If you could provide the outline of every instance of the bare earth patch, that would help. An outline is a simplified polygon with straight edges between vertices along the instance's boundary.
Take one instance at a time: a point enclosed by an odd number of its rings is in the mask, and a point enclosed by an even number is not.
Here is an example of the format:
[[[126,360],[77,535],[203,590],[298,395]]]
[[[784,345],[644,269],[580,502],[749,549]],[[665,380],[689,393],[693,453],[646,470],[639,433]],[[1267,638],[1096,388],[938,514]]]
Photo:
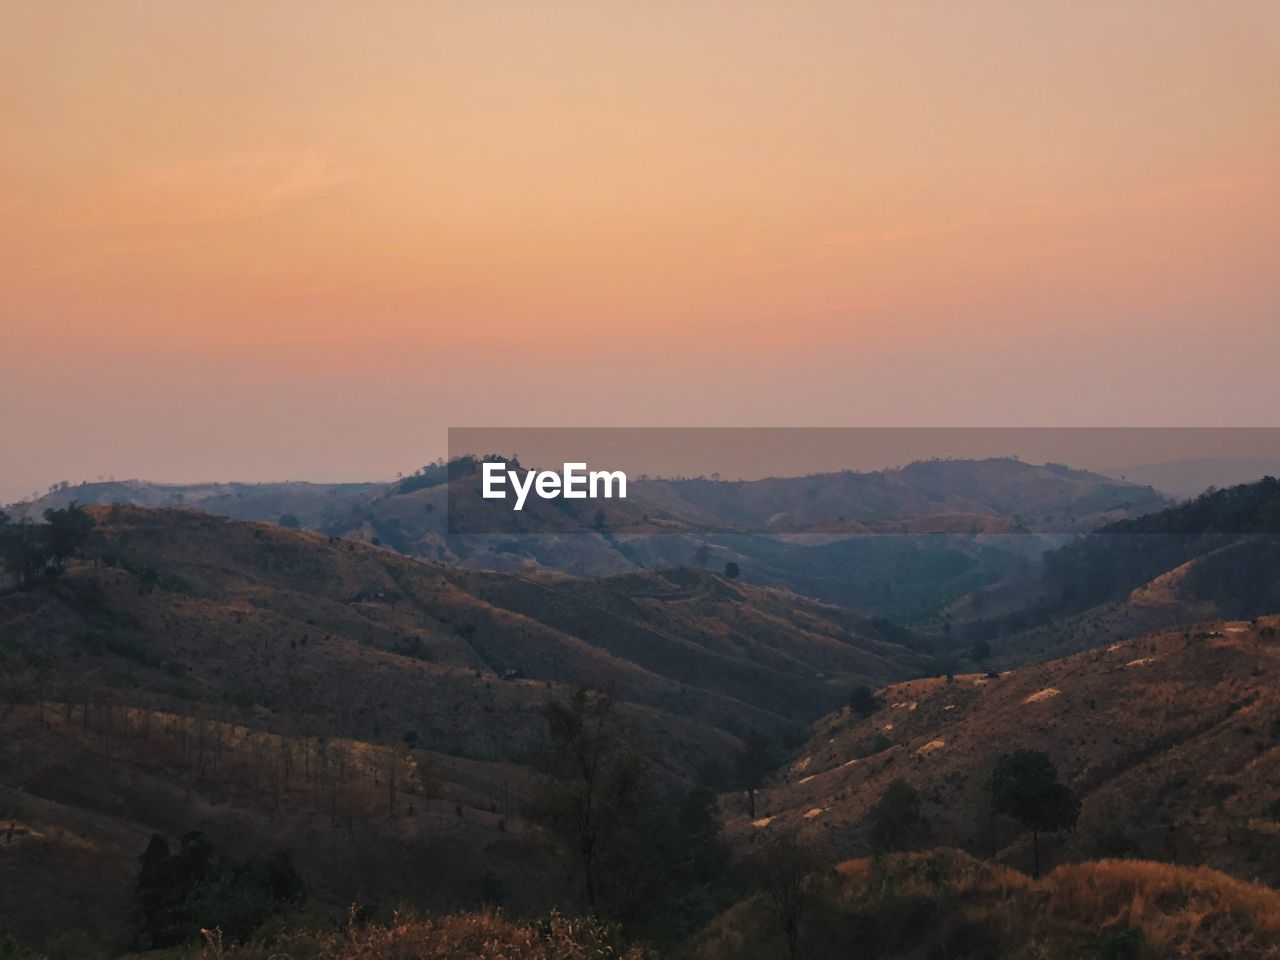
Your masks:
[[[1053,687],[1049,687],[1030,695],[1023,700],[1023,704],[1030,704],[1045,701],[1053,698],[1059,695],[1061,691]]]

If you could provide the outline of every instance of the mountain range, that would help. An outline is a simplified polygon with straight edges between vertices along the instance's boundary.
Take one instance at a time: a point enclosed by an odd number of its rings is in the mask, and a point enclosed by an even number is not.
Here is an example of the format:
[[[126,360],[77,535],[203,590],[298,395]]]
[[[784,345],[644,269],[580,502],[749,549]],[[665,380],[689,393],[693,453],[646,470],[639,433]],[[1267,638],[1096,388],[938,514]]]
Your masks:
[[[1000,917],[1074,875],[1115,879],[1098,861],[1122,856],[1151,862],[1126,880],[1138,897],[1174,886],[1214,891],[1208,917],[1252,883],[1279,884],[1280,734],[1280,557],[1273,546],[1280,486],[1270,479],[1173,505],[1145,489],[1056,468],[1000,462],[927,464],[870,482],[878,490],[901,487],[895,508],[937,524],[994,473],[1010,486],[967,513],[1015,523],[1023,533],[625,533],[599,529],[471,540],[437,532],[408,540],[444,548],[445,558],[417,556],[376,533],[397,518],[430,517],[441,488],[215,486],[181,496],[143,484],[100,494],[162,502],[89,506],[93,529],[62,575],[0,592],[0,824],[6,824],[0,879],[5,924],[27,943],[50,943],[70,924],[98,943],[123,936],[146,838],[198,831],[238,858],[276,845],[291,848],[319,911],[397,901],[446,912],[501,902],[519,915],[544,911],[575,896],[530,805],[547,773],[547,706],[584,684],[613,691],[627,742],[644,755],[655,796],[680,796],[694,786],[718,791],[712,807],[732,863],[749,863],[789,836],[837,862],[855,905],[868,903],[867,870],[891,869],[909,886],[928,862],[934,877],[1008,876],[981,919],[1009,944],[1028,934]],[[1042,750],[1082,804],[1077,830],[1044,837],[1042,855],[1062,872],[1023,888],[1030,861],[1028,832],[991,808],[983,787],[997,758],[1013,749]],[[728,503],[719,519],[741,523],[792,502],[796,527],[828,512],[797,490],[863,489],[864,481],[836,475],[713,496],[715,481],[670,481],[689,503]],[[896,780],[916,790],[934,854],[874,862],[871,812]],[[686,946],[710,959],[747,929],[760,904],[738,889],[721,891],[723,913]],[[925,611],[904,625],[882,615],[890,603],[831,603],[827,584],[847,580],[842,596],[910,593],[898,608]],[[1032,503],[1044,523],[1050,509],[1104,520],[1079,536],[1028,530]],[[1090,957],[1089,912],[1075,912],[1066,927],[1042,931]],[[1163,906],[1160,921],[1126,913],[1123,927],[1153,938],[1176,922]],[[593,551],[622,562],[602,573],[568,573]],[[88,491],[68,488],[20,512],[31,517]],[[1210,879],[1161,873],[1163,863],[1223,871]],[[908,925],[937,948],[941,919]],[[1238,956],[1270,956],[1237,930]],[[367,518],[352,525],[340,505],[358,501]],[[274,515],[269,522],[228,516],[232,509]],[[1196,909],[1179,893],[1176,924]]]

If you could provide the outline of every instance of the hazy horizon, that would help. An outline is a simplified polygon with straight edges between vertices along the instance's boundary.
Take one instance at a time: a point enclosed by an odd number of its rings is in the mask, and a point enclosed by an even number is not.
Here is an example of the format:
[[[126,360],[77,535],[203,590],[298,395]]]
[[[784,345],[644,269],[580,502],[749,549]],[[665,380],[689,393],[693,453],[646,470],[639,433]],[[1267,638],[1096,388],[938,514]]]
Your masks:
[[[1057,464],[1152,486],[1172,496],[1191,496],[1213,486],[1228,486],[1280,474],[1280,429],[1112,428],[679,428],[451,428],[447,458],[495,453],[518,457],[524,466],[556,469],[563,462],[587,461],[591,466],[624,470],[631,478],[707,477],[748,481],[838,473],[890,471],[920,462],[1016,459],[1032,465]],[[68,480],[71,485],[118,482],[168,486],[303,483],[328,484],[387,484],[418,469],[411,467],[387,476],[334,472],[309,476],[250,478],[227,476],[175,481],[163,477],[106,476]],[[39,498],[46,489],[0,499],[0,505]]]

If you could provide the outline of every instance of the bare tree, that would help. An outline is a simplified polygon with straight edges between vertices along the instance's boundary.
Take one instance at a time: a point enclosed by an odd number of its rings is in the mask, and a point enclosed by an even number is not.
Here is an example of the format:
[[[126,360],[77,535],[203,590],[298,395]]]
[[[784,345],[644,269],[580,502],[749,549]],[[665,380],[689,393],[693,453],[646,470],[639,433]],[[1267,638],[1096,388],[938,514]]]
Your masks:
[[[773,908],[784,933],[789,955],[793,960],[799,956],[799,943],[804,919],[821,896],[825,879],[820,858],[812,848],[802,843],[794,833],[781,833],[771,840],[757,857],[755,863],[758,884]]]

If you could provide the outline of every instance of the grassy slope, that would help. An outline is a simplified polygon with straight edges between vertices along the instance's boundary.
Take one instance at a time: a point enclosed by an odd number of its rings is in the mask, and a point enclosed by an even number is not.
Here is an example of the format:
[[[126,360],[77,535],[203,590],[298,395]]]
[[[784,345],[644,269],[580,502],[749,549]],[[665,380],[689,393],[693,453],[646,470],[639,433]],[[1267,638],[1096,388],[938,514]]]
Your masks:
[[[1280,958],[1280,892],[1237,880],[1212,870],[1138,861],[1104,860],[1060,866],[1039,881],[953,850],[938,850],[927,853],[893,856],[880,861],[856,860],[841,864],[828,882],[825,903],[810,909],[802,933],[803,955],[813,960],[860,955],[899,960],[964,957],[976,960],[1102,960],[1119,957],[1256,960]],[[700,940],[700,960],[758,960],[785,955],[786,949],[768,903],[756,898],[737,905],[712,924]]]
[[[1099,853],[1118,847],[1161,859],[1206,862],[1242,876],[1280,882],[1280,826],[1264,813],[1280,792],[1280,641],[1275,634],[1280,618],[1214,624],[1113,644],[1057,661],[1017,669],[990,680],[979,674],[893,684],[881,691],[884,707],[866,720],[841,710],[815,725],[815,736],[758,802],[759,817],[775,817],[767,826],[753,827],[741,813],[730,827],[740,842],[751,843],[781,829],[796,827],[825,846],[851,855],[867,851],[863,817],[891,780],[904,777],[921,792],[937,841],[981,851],[1000,850],[1003,857],[1021,865],[1029,863],[1027,839],[1009,822],[996,822],[993,836],[980,788],[995,756],[1022,746],[1046,751],[1084,802],[1077,834],[1049,842],[1059,859]]]

